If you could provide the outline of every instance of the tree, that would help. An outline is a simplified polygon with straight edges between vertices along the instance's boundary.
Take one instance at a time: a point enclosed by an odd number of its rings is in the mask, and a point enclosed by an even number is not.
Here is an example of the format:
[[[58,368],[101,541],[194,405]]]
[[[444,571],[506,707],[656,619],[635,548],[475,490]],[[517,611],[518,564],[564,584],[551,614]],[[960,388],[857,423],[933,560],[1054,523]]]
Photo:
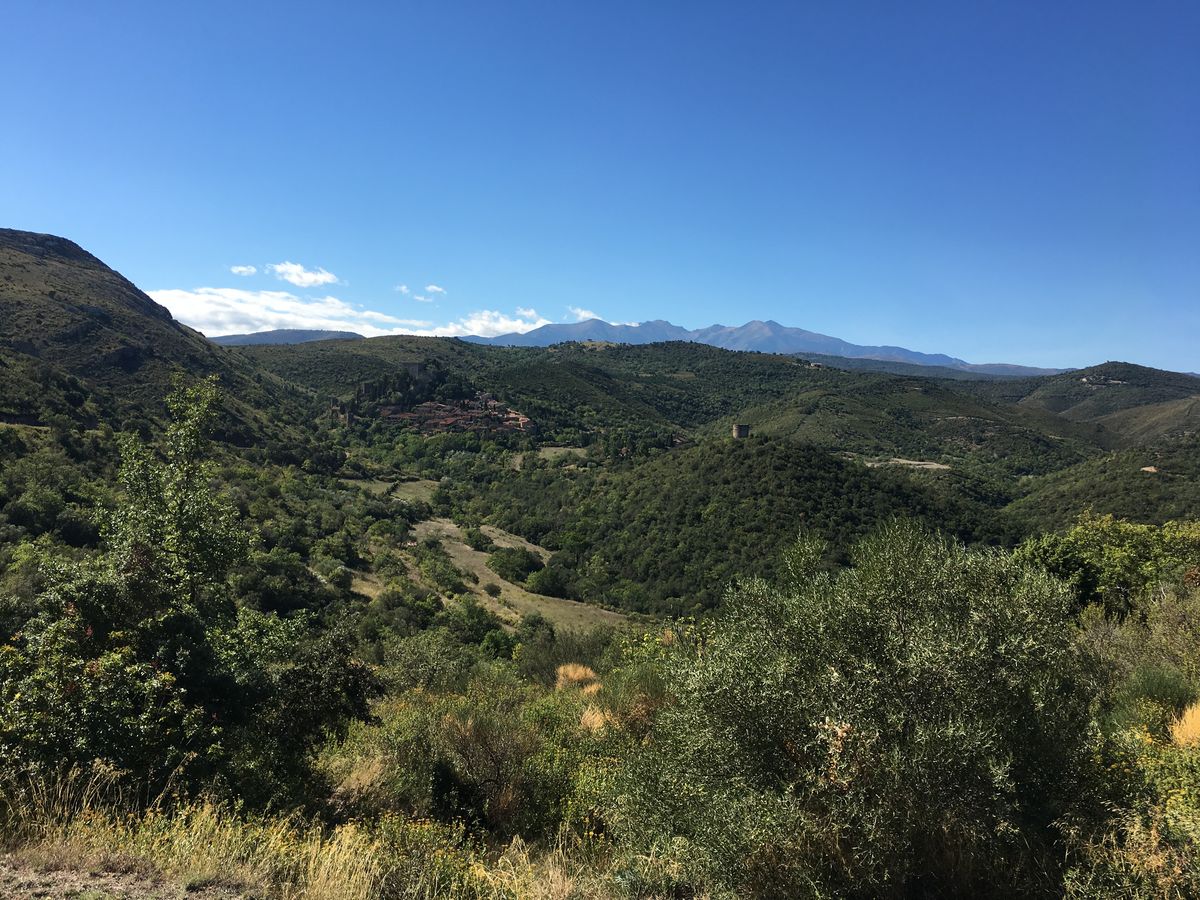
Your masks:
[[[1042,535],[1025,541],[1016,552],[1019,558],[1041,566],[1067,582],[1073,589],[1081,605],[1099,602],[1110,615],[1122,616],[1131,610],[1139,594],[1153,585],[1178,579],[1190,570],[1200,570],[1200,522],[1168,522],[1161,526],[1138,524],[1117,519],[1112,516],[1085,513],[1064,533]]]
[[[52,564],[33,608],[0,599],[6,632],[0,636],[0,766],[11,774],[55,770],[100,761],[152,795],[167,785],[225,784],[253,803],[265,803],[301,784],[315,744],[351,716],[365,716],[372,681],[365,667],[351,659],[348,636],[312,634],[303,618],[284,623],[278,617],[238,608],[228,582],[229,568],[246,553],[248,542],[233,507],[214,484],[204,435],[219,396],[214,379],[178,388],[167,401],[175,419],[166,432],[162,457],[133,437],[122,439],[121,495],[108,529],[105,553],[76,563]]]
[[[125,497],[110,521],[108,537],[115,567],[134,585],[173,595],[175,602],[205,608],[205,612],[225,616],[232,613],[232,605],[211,606],[220,600],[218,588],[233,565],[245,556],[248,549],[247,535],[238,523],[236,511],[226,497],[213,490],[214,470],[204,453],[208,447],[207,430],[211,426],[218,400],[217,378],[213,376],[188,387],[177,381],[175,390],[166,400],[173,419],[164,436],[162,460],[135,436],[123,436],[120,443],[122,460],[119,481]]]
[[[731,591],[720,619],[649,644],[661,663],[671,703],[658,715],[650,742],[633,754],[618,790],[612,820],[617,832],[637,846],[691,860],[701,873],[750,896],[879,896],[901,894],[1030,896],[1045,887],[1055,868],[1057,824],[1085,792],[1093,744],[1088,691],[1072,641],[1070,592],[1052,577],[999,552],[973,552],[897,522],[856,547],[852,567],[833,574],[821,572],[821,543],[804,540],[786,556],[782,582],[746,581]]]

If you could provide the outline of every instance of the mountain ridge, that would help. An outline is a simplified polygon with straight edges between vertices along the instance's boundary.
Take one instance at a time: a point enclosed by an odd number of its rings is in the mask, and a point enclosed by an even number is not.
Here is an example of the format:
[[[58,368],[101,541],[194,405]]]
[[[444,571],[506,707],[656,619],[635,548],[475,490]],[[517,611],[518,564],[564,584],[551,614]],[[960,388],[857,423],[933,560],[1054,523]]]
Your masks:
[[[471,342],[510,346],[537,347],[572,341],[605,341],[617,343],[642,344],[677,340],[701,343],[730,350],[796,355],[812,354],[853,359],[865,359],[949,368],[961,371],[1009,377],[1021,377],[1062,374],[1066,368],[1044,368],[1004,363],[973,364],[947,354],[931,354],[891,345],[857,345],[839,338],[795,327],[785,326],[774,320],[753,320],[739,326],[716,325],[690,330],[661,319],[638,323],[618,324],[593,318],[574,323],[551,323],[526,332],[487,337],[472,336],[463,339]]]
[[[364,340],[365,336],[355,332],[339,330],[307,329],[273,329],[249,333],[213,336],[208,338],[211,342],[223,346],[235,346],[292,344],[326,340]]]

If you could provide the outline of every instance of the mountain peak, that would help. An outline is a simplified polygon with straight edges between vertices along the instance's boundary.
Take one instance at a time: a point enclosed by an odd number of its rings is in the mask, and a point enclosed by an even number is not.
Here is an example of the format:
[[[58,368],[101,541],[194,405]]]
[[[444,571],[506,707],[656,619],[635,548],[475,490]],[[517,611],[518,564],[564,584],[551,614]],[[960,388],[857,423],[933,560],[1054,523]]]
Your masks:
[[[822,334],[784,325],[774,320],[752,320],[740,326],[714,325],[692,331],[660,319],[633,325],[613,325],[596,318],[574,323],[545,325],[527,332],[509,334],[488,338],[475,337],[467,339],[474,342],[521,346],[544,346],[571,341],[607,341],[632,344],[642,344],[663,341],[692,341],[731,350],[803,355],[807,354],[944,367],[987,374],[1017,376],[1053,374],[1063,371],[1005,364],[972,365],[956,357],[940,354],[929,354],[892,346],[863,346]]]

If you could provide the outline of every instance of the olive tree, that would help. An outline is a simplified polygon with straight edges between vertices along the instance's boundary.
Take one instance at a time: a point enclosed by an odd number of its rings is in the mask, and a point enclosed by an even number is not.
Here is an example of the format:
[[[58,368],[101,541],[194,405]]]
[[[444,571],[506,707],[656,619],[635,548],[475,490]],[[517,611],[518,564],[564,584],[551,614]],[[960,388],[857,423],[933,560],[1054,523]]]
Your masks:
[[[1055,579],[1000,552],[974,552],[903,523],[893,523],[856,547],[852,566],[833,574],[821,569],[822,545],[803,540],[787,554],[782,583],[746,581],[731,589],[720,617],[655,643],[670,702],[660,711],[650,736],[620,776],[610,816],[613,829],[633,846],[678,859],[691,878],[722,883],[742,896],[885,896],[890,894],[1029,895],[1053,883],[1058,828],[1084,789],[1094,740],[1088,691],[1072,638],[1070,592]]]

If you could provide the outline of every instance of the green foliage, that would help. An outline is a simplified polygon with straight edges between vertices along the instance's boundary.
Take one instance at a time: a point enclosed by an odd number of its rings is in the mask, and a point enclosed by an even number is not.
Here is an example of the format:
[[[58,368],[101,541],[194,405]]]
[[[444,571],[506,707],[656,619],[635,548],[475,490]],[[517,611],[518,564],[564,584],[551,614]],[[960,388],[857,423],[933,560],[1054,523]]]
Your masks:
[[[133,783],[157,791],[172,782],[192,786],[221,779],[255,804],[300,787],[314,745],[348,716],[363,715],[371,682],[365,669],[349,660],[350,644],[333,633],[310,639],[299,620],[290,624],[247,610],[237,611],[226,580],[228,569],[245,554],[246,537],[228,500],[212,487],[203,434],[217,398],[212,381],[178,389],[169,402],[176,419],[167,431],[163,460],[133,439],[125,440],[121,474],[122,494],[108,530],[108,551],[101,557],[49,564],[35,606],[0,598],[5,633],[0,648],[0,757],[7,772],[60,769],[102,760]]]
[[[690,854],[704,862],[698,873],[724,881],[742,896],[877,896],[915,891],[947,895],[1027,895],[1049,889],[1059,851],[1056,824],[1087,793],[1093,737],[1089,728],[1089,695],[1070,636],[1070,595],[1054,580],[1001,554],[970,552],[906,525],[892,524],[855,548],[854,567],[832,575],[820,573],[821,545],[804,541],[787,555],[783,583],[746,582],[730,593],[723,616],[694,632],[684,632],[665,648],[664,671],[671,703],[658,714],[649,744],[635,753],[621,779],[613,822],[623,839],[656,852]]]
[[[517,678],[510,668],[494,665],[475,666],[467,680],[442,691],[409,690],[376,706],[377,723],[354,726],[346,743],[328,753],[323,764],[339,787],[338,800],[348,813],[403,812],[447,822],[460,821],[494,836],[521,835],[531,837],[552,835],[566,818],[580,765],[597,747],[578,727],[583,702],[577,692],[550,692]]]
[[[431,626],[442,609],[442,604],[435,594],[409,582],[397,582],[389,586],[366,605],[359,620],[359,631],[362,638],[369,647],[378,647],[387,636],[407,636]]]
[[[447,627],[457,640],[464,644],[484,645],[490,637],[490,642],[486,645],[493,656],[499,655],[508,656],[511,651],[511,644],[503,639],[503,630],[500,620],[493,614],[483,607],[473,595],[465,595],[460,601],[448,607],[439,621]]]
[[[464,573],[455,567],[449,556],[436,538],[430,538],[420,543],[414,553],[420,573],[439,590],[448,595],[459,594],[465,592]]]
[[[1133,608],[1121,621],[1103,617],[1096,606],[1084,612],[1080,643],[1094,660],[1101,681],[1100,709],[1107,737],[1104,755],[1109,820],[1101,829],[1077,833],[1065,884],[1068,897],[1185,898],[1200,892],[1200,709],[1195,705],[1200,696],[1200,590],[1176,586],[1134,595]]]
[[[1028,540],[1016,551],[1019,558],[1042,566],[1071,585],[1081,604],[1099,603],[1111,614],[1123,615],[1128,612],[1137,596],[1151,585],[1180,578],[1189,570],[1200,568],[1200,524],[1192,522],[1170,522],[1160,527],[1120,521],[1109,515],[1099,516],[1084,514],[1066,533],[1042,535]]]
[[[234,571],[233,591],[245,605],[262,611],[288,615],[301,611],[317,612],[331,605],[336,600],[336,594],[304,564],[303,558],[297,553],[275,546],[268,552],[254,550],[243,565]],[[322,567],[315,562],[314,567],[321,571]]]
[[[470,526],[463,529],[463,539],[468,546],[477,551],[491,553],[497,548],[494,542],[477,526]]]
[[[207,447],[206,431],[211,424],[218,393],[215,377],[192,386],[180,386],[167,400],[174,420],[165,432],[162,463],[155,457],[154,452],[130,436],[122,440],[120,482],[125,499],[110,520],[107,536],[115,567],[131,582],[132,589],[173,595],[177,601],[197,606],[202,613],[216,613],[211,604],[227,571],[246,554],[248,541],[229,502],[211,490],[214,467],[203,458]]]
[[[1025,492],[1011,504],[1010,513],[1026,532],[1031,534],[1068,527],[1082,514],[1092,512],[1146,524],[1162,524],[1173,519],[1194,518],[1200,506],[1200,436],[1193,436],[1164,442],[1153,447],[1114,452],[1061,469],[1029,483]]]
[[[538,555],[525,548],[499,547],[488,556],[487,567],[505,580],[517,584],[524,583],[530,575],[542,569],[544,564]]]
[[[514,471],[495,468],[441,485],[437,500],[463,517],[483,519],[555,551],[545,571],[529,588],[540,593],[578,598],[632,610],[673,614],[715,608],[727,583],[737,574],[774,576],[779,552],[801,528],[808,527],[829,541],[834,560],[859,536],[894,515],[908,515],[966,537],[1003,539],[989,531],[975,507],[951,501],[902,474],[852,463],[817,448],[755,438],[742,441],[709,442],[623,466],[566,473],[544,467]]]

